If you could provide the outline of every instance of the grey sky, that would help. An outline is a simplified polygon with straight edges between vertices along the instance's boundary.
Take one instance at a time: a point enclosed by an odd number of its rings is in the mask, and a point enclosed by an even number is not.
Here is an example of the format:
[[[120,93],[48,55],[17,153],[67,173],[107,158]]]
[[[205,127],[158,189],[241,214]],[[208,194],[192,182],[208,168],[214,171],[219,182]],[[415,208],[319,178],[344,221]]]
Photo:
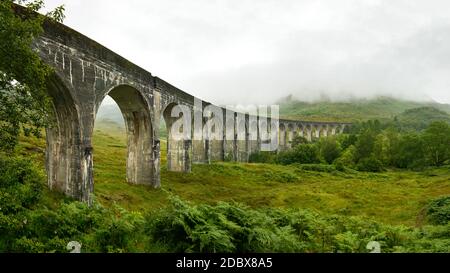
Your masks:
[[[376,95],[389,95],[415,100],[430,99],[450,104],[450,1],[438,0],[303,0],[145,0],[45,0],[49,9],[61,4],[66,4],[66,24],[174,85],[198,97],[218,104],[235,103],[271,103],[283,96],[293,94],[300,99],[310,100],[326,97],[334,99],[369,97]]]

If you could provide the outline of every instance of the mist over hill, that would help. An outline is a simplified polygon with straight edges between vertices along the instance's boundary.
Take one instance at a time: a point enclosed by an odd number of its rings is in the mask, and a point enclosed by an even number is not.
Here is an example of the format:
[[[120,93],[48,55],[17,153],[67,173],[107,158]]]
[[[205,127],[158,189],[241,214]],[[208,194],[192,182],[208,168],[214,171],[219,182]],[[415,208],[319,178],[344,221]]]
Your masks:
[[[280,116],[284,118],[317,121],[343,121],[352,122],[360,120],[377,119],[383,120],[387,119],[391,119],[407,110],[424,107],[439,110],[445,113],[450,113],[450,104],[442,104],[432,101],[414,101],[404,100],[388,97],[378,97],[371,99],[350,99],[346,101],[334,101],[325,99],[312,102],[306,102],[296,99],[291,95],[282,99],[277,102],[280,106]]]

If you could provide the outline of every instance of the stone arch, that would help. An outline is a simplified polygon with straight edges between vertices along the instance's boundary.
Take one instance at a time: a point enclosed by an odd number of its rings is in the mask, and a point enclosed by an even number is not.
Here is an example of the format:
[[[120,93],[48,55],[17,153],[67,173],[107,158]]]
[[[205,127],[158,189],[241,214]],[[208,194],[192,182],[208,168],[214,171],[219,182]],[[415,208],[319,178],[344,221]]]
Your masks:
[[[296,136],[303,137],[305,137],[305,128],[304,124],[298,124],[297,127],[296,132]]]
[[[292,124],[288,124],[287,129],[286,142],[286,146],[289,148],[293,147],[292,146],[292,142],[295,136],[295,126]]]
[[[343,129],[342,125],[339,124],[335,126],[336,134],[341,134],[343,130]]]
[[[315,140],[319,139],[320,137],[321,126],[317,124],[313,124],[312,127],[312,139]]]
[[[156,187],[160,187],[159,179],[155,179],[156,175],[155,173],[156,169],[154,165],[159,158],[159,148],[154,145],[159,143],[154,138],[151,108],[144,95],[136,88],[129,85],[119,85],[110,89],[104,96],[109,95],[117,104],[121,112],[124,119],[127,137],[127,151],[126,172],[127,182],[133,184],[140,184],[149,185]],[[158,151],[158,155],[155,155],[154,151]]]
[[[80,113],[76,102],[71,93],[71,91],[61,78],[56,73],[48,80],[48,93],[52,100],[54,124],[46,129],[46,140],[47,144],[46,155],[46,167],[48,178],[48,185],[50,189],[65,193],[67,195],[84,202],[91,203],[91,194],[93,191],[92,168],[92,148],[90,144],[90,139],[83,138],[82,132],[83,128],[80,119]]]
[[[321,124],[319,127],[319,137],[322,138],[327,137],[328,135],[328,126],[325,124]]]
[[[313,129],[311,124],[306,124],[303,126],[304,130],[304,136],[307,140],[309,142],[313,141],[312,140],[312,129]]]
[[[166,149],[167,153],[167,168],[169,171],[182,172],[188,172],[191,170],[192,148],[192,110],[188,107],[184,105],[180,105],[175,102],[170,102],[162,109],[162,114],[167,130],[166,141],[167,139],[167,145]],[[178,105],[180,109],[175,109]]]

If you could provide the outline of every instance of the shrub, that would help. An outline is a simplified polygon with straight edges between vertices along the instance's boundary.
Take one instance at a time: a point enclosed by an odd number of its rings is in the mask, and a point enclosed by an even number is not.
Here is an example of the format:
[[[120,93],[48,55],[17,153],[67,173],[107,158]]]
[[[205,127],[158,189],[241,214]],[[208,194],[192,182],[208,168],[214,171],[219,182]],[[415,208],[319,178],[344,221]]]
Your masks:
[[[319,141],[319,147],[320,155],[323,160],[329,164],[333,163],[341,154],[342,150],[339,143],[337,142],[335,138],[331,137],[327,137],[329,138],[324,138]]]
[[[273,152],[269,152],[260,151],[252,153],[251,153],[249,157],[249,162],[252,163],[272,163],[274,160],[275,155]]]
[[[345,150],[338,159],[335,160],[335,164],[337,168],[338,164],[339,166],[343,166],[351,168],[355,168],[355,147],[352,145]]]
[[[298,146],[291,150],[281,152],[276,156],[275,161],[276,163],[286,165],[296,163],[307,164],[320,163],[319,154],[316,144],[304,144]]]
[[[3,214],[15,213],[24,209],[25,208],[29,208],[36,204],[40,197],[43,187],[44,176],[30,160],[20,157],[8,156],[0,154],[0,207]]]
[[[427,207],[427,216],[430,222],[434,224],[441,225],[445,225],[449,223],[450,221],[450,196],[444,196],[446,197],[441,197],[431,201]]]
[[[369,156],[371,157],[361,159],[357,165],[357,169],[358,171],[375,172],[380,172],[384,170],[382,162],[379,160],[374,156]]]

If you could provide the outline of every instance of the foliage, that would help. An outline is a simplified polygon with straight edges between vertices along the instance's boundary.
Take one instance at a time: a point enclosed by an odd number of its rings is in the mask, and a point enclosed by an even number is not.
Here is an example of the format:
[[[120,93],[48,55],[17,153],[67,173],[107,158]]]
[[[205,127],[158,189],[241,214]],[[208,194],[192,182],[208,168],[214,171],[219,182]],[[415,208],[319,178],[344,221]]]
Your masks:
[[[291,146],[294,147],[295,147],[302,144],[307,144],[308,142],[308,140],[306,138],[299,135],[295,135],[291,142]]]
[[[42,0],[28,1],[19,1],[5,0],[0,2],[0,128],[0,150],[11,151],[17,144],[18,137],[22,131],[25,135],[33,134],[40,137],[41,128],[48,125],[50,120],[48,115],[50,107],[50,102],[47,96],[46,89],[47,80],[52,72],[50,68],[42,62],[38,55],[32,48],[33,40],[42,33],[42,27],[45,17],[37,14],[44,4]],[[64,7],[59,7],[48,14],[48,18],[59,21],[63,19]],[[15,2],[27,6],[20,12],[15,12]]]
[[[275,209],[252,209],[240,204],[220,203],[215,206],[201,205],[194,206],[172,197],[172,207],[147,216],[146,232],[150,234],[151,240],[160,245],[166,245],[166,251],[173,252],[235,252],[239,253],[256,252],[367,252],[366,246],[368,242],[375,240],[380,243],[383,252],[426,252],[432,249],[436,252],[448,252],[450,247],[447,236],[450,229],[450,225],[434,227],[427,226],[420,231],[400,226],[395,227],[376,223],[370,220],[357,217],[344,217],[335,215],[325,216],[306,210],[294,209],[285,210]]]
[[[323,160],[329,164],[332,164],[341,154],[342,150],[340,145],[337,141],[335,137],[328,137],[320,140],[318,146],[319,144],[319,149],[320,157],[324,159]]]
[[[442,121],[450,123],[450,115],[449,113],[430,106],[426,106],[422,107],[409,109],[397,116],[394,121],[399,128],[403,131],[413,130],[418,131],[425,129],[433,122],[438,121]]]
[[[296,163],[301,163],[305,164],[318,163],[320,162],[319,155],[319,151],[317,145],[313,144],[303,144],[295,147],[291,150],[287,151],[283,151],[278,154],[275,159],[275,162],[284,165]]]
[[[259,152],[254,152],[250,154],[249,158],[249,162],[252,163],[269,163],[273,162],[276,155],[275,153],[271,152],[261,151],[257,151]]]
[[[425,144],[424,141],[420,135],[416,133],[408,133],[403,135],[396,139],[390,148],[392,149],[391,156],[391,160],[392,164],[396,167],[403,168],[415,168],[425,166],[424,157],[424,148]]]
[[[368,157],[361,159],[357,165],[357,170],[361,171],[372,172],[380,172],[384,170],[382,162],[379,160],[374,156],[369,156],[371,157]]]
[[[439,166],[443,165],[446,161],[450,159],[450,126],[448,123],[440,121],[441,122],[433,122],[425,131],[423,135],[423,140],[425,143],[425,149],[426,157],[431,165],[435,166]]]
[[[427,215],[430,222],[434,224],[446,225],[446,224],[450,223],[450,196],[444,196],[431,201],[427,207]]]
[[[295,252],[367,252],[365,247],[369,241],[375,240],[381,243],[382,252],[449,252],[449,225],[422,226],[417,228],[386,224],[382,222],[406,222],[413,227],[415,217],[428,199],[424,193],[449,191],[445,183],[436,183],[447,176],[424,176],[420,173],[396,172],[385,174],[376,174],[352,172],[338,173],[331,164],[296,164],[289,166],[258,164],[221,163],[217,164],[194,166],[193,175],[163,172],[163,187],[196,202],[192,204],[173,197],[167,206],[160,197],[166,195],[166,191],[156,191],[114,180],[110,183],[96,179],[96,193],[107,207],[100,206],[96,201],[91,209],[83,204],[56,197],[49,202],[41,199],[48,198],[49,193],[44,190],[40,200],[34,199],[33,205],[7,215],[0,214],[0,252],[66,252],[67,242],[74,240],[82,243],[82,252]],[[125,205],[133,202],[139,205],[136,209],[148,211],[143,214],[129,211],[112,204],[116,200]],[[122,148],[115,148],[108,154],[102,154],[102,146],[98,148],[99,157],[111,158],[118,150],[126,150],[125,145],[115,145]],[[436,174],[445,173],[446,169],[442,167],[429,172]],[[377,215],[373,218],[357,217],[349,215]],[[105,145],[115,143],[111,138],[105,138]],[[230,200],[238,200],[248,205],[235,203]],[[320,213],[302,209],[306,207],[311,208]],[[46,181],[41,180],[40,184],[42,188]],[[107,185],[112,187],[109,191],[105,191]],[[265,199],[275,203],[264,203]],[[0,189],[4,193],[9,189]],[[136,199],[135,193],[141,194]],[[151,203],[156,207],[146,206]],[[229,201],[216,203],[220,200]]]
[[[36,203],[40,196],[42,191],[41,181],[43,180],[43,175],[31,161],[22,157],[16,158],[0,154],[0,212],[6,215],[19,212],[26,208],[31,208]]]

